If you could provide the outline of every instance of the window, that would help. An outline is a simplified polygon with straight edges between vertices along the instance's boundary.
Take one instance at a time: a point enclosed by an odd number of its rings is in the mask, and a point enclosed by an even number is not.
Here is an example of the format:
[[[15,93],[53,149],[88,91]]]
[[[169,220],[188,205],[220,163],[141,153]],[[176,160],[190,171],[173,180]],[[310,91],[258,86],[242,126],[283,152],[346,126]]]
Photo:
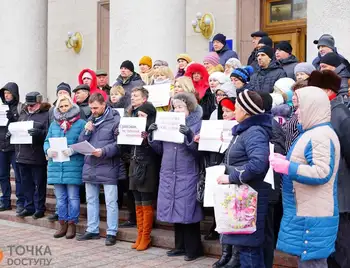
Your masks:
[[[269,23],[272,23],[292,20],[305,19],[306,17],[307,8],[306,3],[307,5],[306,0],[288,0],[276,1],[270,0],[272,1],[268,1],[269,7]]]

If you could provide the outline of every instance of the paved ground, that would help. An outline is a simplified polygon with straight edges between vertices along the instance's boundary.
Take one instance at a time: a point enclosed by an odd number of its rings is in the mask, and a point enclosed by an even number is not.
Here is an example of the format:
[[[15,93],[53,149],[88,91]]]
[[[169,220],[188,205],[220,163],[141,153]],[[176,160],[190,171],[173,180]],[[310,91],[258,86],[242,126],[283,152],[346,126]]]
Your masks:
[[[85,268],[92,267],[127,267],[131,268],[162,267],[170,268],[175,267],[211,267],[216,259],[204,257],[192,262],[185,262],[182,257],[176,257],[170,258],[165,255],[166,249],[156,248],[151,248],[143,252],[138,252],[131,249],[131,243],[123,242],[118,241],[116,245],[111,247],[106,247],[103,239],[85,242],[79,242],[75,240],[59,239],[54,239],[52,236],[55,231],[51,229],[25,224],[0,220],[0,267],[81,267]]]

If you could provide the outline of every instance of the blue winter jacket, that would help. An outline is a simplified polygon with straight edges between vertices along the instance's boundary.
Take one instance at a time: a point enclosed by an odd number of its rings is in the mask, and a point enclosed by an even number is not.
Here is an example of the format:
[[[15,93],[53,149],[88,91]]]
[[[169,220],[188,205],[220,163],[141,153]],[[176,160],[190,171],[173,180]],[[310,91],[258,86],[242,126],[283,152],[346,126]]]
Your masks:
[[[217,53],[220,59],[220,63],[224,68],[228,59],[233,58],[237,58],[238,60],[238,56],[236,52],[232,50],[231,51],[227,45],[226,45],[219,51],[217,51]]]

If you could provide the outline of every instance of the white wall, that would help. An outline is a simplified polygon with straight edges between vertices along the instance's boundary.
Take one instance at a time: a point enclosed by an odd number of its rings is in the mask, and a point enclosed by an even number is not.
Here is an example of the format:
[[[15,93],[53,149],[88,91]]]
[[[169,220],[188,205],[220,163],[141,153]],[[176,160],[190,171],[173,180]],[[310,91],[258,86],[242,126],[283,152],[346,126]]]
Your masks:
[[[317,55],[317,47],[313,43],[314,40],[319,38],[323,34],[327,33],[333,35],[335,39],[335,44],[338,50],[338,52],[348,59],[350,59],[350,52],[349,48],[350,38],[350,4],[349,0],[308,0],[307,4],[307,59],[310,63]]]
[[[236,29],[237,31],[236,22],[236,0],[186,0],[186,49],[187,53],[191,56],[194,61],[201,63],[204,57],[209,51],[209,41],[200,34],[194,32],[191,24],[192,20],[196,19],[196,15],[199,11],[203,14],[208,13],[213,13],[215,20],[215,31],[214,35],[217,33],[222,33],[226,35],[227,39],[233,39],[233,47],[236,48],[237,47],[236,38]]]
[[[78,84],[78,73],[84,68],[90,68],[95,70],[97,65],[97,4],[98,0],[49,0],[48,11],[48,46],[47,69],[47,89],[49,100],[52,103],[56,98],[56,87],[61,82],[65,82],[69,83],[73,90]],[[66,48],[65,42],[68,32],[80,32],[83,36],[83,47],[79,55],[71,49]]]

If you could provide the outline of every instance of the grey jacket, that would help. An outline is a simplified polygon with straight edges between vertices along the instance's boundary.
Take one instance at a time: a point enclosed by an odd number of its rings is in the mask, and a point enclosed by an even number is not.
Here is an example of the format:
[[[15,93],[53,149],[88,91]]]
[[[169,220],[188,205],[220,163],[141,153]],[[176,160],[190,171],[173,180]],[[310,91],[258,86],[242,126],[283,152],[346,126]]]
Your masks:
[[[350,78],[350,73],[345,65],[343,63],[337,67],[334,72],[339,76],[340,76],[342,80],[341,79],[341,83],[340,92],[338,92],[342,95],[348,95],[348,87],[349,89],[348,81]]]
[[[295,67],[298,63],[298,59],[293,55],[291,55],[291,56],[285,59],[279,60],[279,62],[282,66],[287,75],[287,77],[292,78],[293,80],[297,79],[295,78],[294,69]]]

